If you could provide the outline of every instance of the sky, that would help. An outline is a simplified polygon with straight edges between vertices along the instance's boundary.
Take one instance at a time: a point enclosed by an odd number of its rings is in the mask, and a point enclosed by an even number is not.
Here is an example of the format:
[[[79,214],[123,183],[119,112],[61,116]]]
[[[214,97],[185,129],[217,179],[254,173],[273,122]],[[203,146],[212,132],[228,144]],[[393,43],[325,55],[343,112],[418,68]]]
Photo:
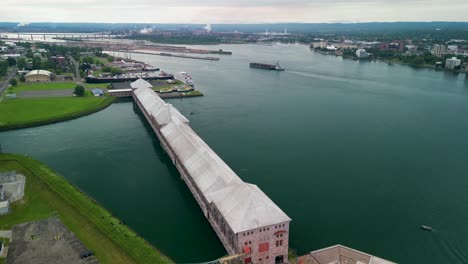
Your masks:
[[[468,22],[468,0],[0,0],[0,21],[5,22],[76,22],[133,23],[259,23],[286,22],[308,22],[312,23],[333,22],[382,22],[405,21],[461,21]]]

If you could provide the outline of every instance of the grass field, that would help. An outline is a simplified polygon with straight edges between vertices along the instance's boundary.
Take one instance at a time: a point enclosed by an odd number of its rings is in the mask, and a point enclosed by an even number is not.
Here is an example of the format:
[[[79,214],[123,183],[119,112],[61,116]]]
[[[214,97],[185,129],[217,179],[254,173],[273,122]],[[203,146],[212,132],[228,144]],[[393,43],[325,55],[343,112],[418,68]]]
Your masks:
[[[18,91],[33,90],[49,90],[68,89],[74,89],[76,85],[76,83],[72,82],[59,82],[29,83],[24,83],[18,82],[18,86],[12,86],[8,88],[7,92],[17,93]]]
[[[30,158],[14,154],[0,154],[0,171],[7,171],[14,170],[25,175],[26,179],[25,195],[23,199],[12,204],[10,214],[0,217],[0,229],[9,229],[15,224],[47,218],[51,216],[59,216],[62,221],[89,249],[93,250],[100,263],[124,264],[131,263],[173,263],[170,259],[166,257],[116,218],[93,200],[67,182],[64,178],[53,171],[43,164]]]
[[[12,86],[7,89],[7,93],[16,93],[20,91],[37,90],[55,90],[70,89],[74,89],[77,84],[74,82],[60,82],[28,83],[23,83],[19,82],[17,86]],[[84,84],[85,88],[107,88],[108,84],[86,84],[88,83]]]
[[[71,119],[93,113],[102,109],[108,106],[113,102],[114,98],[108,97],[99,97],[89,96],[87,97],[74,97],[52,98],[18,99],[4,99],[0,104],[0,130],[19,128],[42,125]]]

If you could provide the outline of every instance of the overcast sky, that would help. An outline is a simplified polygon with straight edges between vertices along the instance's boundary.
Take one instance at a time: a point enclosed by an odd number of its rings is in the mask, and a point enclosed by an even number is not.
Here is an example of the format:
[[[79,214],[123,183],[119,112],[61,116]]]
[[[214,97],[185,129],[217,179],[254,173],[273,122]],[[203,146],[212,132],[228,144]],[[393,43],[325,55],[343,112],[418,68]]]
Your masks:
[[[265,22],[363,22],[386,21],[468,21],[468,0],[0,0],[0,21],[23,22],[111,22],[154,23],[258,23]]]

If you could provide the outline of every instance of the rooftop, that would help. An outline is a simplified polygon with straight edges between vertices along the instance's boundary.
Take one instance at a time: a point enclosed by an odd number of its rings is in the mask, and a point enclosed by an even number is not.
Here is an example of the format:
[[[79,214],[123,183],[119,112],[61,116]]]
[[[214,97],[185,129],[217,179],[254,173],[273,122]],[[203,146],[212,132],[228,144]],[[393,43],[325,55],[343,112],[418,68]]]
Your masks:
[[[329,247],[310,252],[309,254],[299,257],[298,260],[300,263],[307,264],[395,264],[395,263],[351,248],[341,245],[336,245]]]
[[[130,84],[132,88],[152,88],[152,85],[148,82],[143,79],[140,78]]]
[[[50,76],[53,74],[49,71],[45,70],[34,70],[30,71],[27,75],[26,73],[26,76],[35,75],[45,75]]]
[[[276,204],[255,185],[243,182],[238,176],[192,129],[189,125],[189,120],[170,104],[166,104],[152,89],[140,88],[135,91],[135,95],[149,114],[153,116],[158,124],[162,126],[161,132],[164,137],[198,187],[209,203],[214,203],[233,231],[237,233],[279,223],[287,222],[291,220]]]

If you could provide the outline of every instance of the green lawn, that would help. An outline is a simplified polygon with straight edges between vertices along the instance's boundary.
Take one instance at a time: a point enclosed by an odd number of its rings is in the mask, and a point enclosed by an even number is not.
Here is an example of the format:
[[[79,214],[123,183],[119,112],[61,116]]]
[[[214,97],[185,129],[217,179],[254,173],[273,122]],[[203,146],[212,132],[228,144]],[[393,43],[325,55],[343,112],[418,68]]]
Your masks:
[[[24,83],[18,82],[18,85],[9,87],[7,90],[8,93],[16,93],[20,91],[33,90],[57,90],[70,89],[74,89],[77,84],[74,82],[58,82],[36,83]],[[85,88],[106,88],[110,84],[105,83],[91,84],[86,83],[84,84]]]
[[[100,97],[89,96],[85,97],[73,97],[51,98],[21,99],[5,99],[0,102],[0,130],[19,128],[33,126],[42,125],[71,119],[92,113],[93,113],[106,107],[112,103],[115,98],[107,97]]]
[[[47,218],[54,215],[59,216],[63,222],[89,249],[93,250],[100,263],[110,263],[114,264],[125,263],[171,263],[172,261],[166,257],[146,241],[122,223],[110,213],[89,197],[71,185],[62,177],[43,164],[30,158],[14,154],[0,154],[0,171],[7,171],[14,170],[25,175],[26,179],[25,195],[23,199],[12,204],[10,214],[0,217],[0,229],[9,229],[15,224]]]
[[[51,90],[70,89],[74,89],[76,85],[76,83],[72,82],[44,82],[30,83],[26,83],[18,82],[18,86],[12,86],[8,88],[7,92],[17,93],[18,91],[33,90]]]

